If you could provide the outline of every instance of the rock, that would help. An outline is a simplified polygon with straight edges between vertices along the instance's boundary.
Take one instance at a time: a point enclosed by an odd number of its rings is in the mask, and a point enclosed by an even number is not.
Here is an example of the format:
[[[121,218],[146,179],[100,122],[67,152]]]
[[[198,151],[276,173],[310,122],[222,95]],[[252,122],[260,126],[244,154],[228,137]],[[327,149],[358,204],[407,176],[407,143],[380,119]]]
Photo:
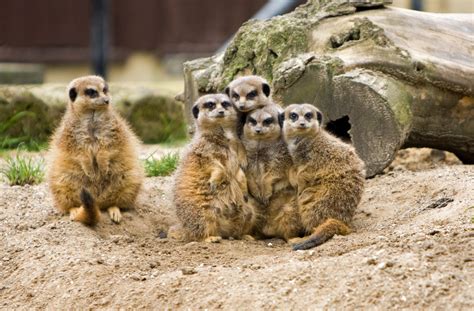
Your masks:
[[[377,263],[377,262],[376,258],[370,258],[367,260],[367,264],[370,265],[376,265]]]
[[[182,268],[181,271],[183,275],[189,275],[196,274],[197,272],[194,268],[184,267],[186,268]]]

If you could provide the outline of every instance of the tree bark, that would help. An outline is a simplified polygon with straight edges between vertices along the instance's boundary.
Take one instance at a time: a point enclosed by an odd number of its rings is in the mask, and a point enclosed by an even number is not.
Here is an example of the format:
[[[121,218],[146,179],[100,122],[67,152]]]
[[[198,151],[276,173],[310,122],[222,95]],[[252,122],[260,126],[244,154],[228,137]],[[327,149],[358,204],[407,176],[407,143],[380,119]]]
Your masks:
[[[313,0],[289,14],[266,21],[249,21],[243,25],[225,52],[210,58],[192,61],[185,64],[185,88],[186,110],[189,111],[193,101],[201,94],[222,91],[227,83],[237,76],[247,74],[259,74],[271,81],[273,86],[273,99],[283,105],[305,102],[311,103],[320,108],[325,116],[325,126],[334,133],[344,139],[350,140],[366,164],[368,177],[380,173],[393,159],[397,150],[404,147],[430,147],[454,152],[464,163],[474,163],[474,76],[473,55],[474,47],[472,14],[435,14],[387,7],[359,10],[356,6],[345,1],[322,1]]]

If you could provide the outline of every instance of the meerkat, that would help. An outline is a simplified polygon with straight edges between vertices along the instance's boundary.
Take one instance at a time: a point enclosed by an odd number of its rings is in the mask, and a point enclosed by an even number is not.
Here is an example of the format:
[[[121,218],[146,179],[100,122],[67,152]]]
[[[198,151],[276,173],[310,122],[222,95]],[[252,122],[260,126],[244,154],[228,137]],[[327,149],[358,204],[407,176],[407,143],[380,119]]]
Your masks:
[[[296,200],[296,191],[289,182],[289,172],[293,164],[292,160],[281,134],[281,126],[279,122],[279,115],[282,110],[278,105],[267,105],[262,108],[254,110],[247,115],[242,137],[243,144],[247,152],[248,164],[246,171],[248,182],[249,193],[257,202],[256,206],[258,218],[256,225],[256,234],[266,237],[276,237],[288,240],[301,235],[303,231]]]
[[[297,189],[297,199],[300,217],[307,236],[301,239],[294,239],[290,242],[297,242],[292,246],[295,250],[312,248],[325,242],[336,234],[345,235],[351,232],[349,225],[361,198],[364,188],[365,175],[364,164],[357,154],[354,148],[326,132],[322,127],[322,113],[315,107],[309,104],[293,104],[285,108],[283,116],[283,135],[293,162],[293,167],[290,171],[290,181]]]
[[[271,88],[268,82],[262,77],[254,75],[240,77],[234,80],[225,88],[225,92],[231,99],[236,108],[239,112],[246,113],[273,103],[270,97]]]
[[[252,239],[249,235],[255,221],[255,209],[248,203],[247,190],[247,181],[239,160],[237,147],[241,145],[236,132],[238,114],[226,94],[211,94],[200,97],[191,108],[196,124],[196,131],[190,144],[182,156],[176,173],[173,194],[173,199],[177,215],[181,223],[186,239],[210,242],[218,242],[223,238]]]
[[[107,84],[100,76],[86,76],[72,80],[68,87],[69,102],[64,117],[52,137],[48,169],[47,178],[56,208],[63,212],[70,213],[70,219],[89,225],[95,225],[99,219],[101,209],[107,209],[110,218],[117,224],[121,221],[121,209],[132,207],[143,182],[144,175],[142,166],[139,161],[137,149],[140,142],[124,120],[116,113],[111,105],[111,98]]]

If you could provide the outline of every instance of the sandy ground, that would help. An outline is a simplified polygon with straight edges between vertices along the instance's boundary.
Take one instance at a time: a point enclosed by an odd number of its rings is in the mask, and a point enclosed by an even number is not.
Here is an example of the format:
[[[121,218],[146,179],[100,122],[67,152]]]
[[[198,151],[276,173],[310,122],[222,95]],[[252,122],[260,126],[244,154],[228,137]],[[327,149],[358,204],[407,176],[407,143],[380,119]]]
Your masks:
[[[172,177],[147,179],[136,209],[125,213],[121,225],[112,224],[105,212],[96,230],[71,221],[53,208],[46,183],[35,186],[15,187],[0,183],[0,309],[137,309],[225,309],[232,310],[277,309],[294,310],[317,309],[353,309],[466,310],[474,308],[474,166],[463,166],[452,156],[442,156],[428,149],[402,150],[398,157],[383,175],[367,180],[367,188],[353,225],[355,232],[347,237],[338,236],[320,247],[306,251],[292,251],[286,243],[277,239],[261,241],[226,241],[216,244],[178,242],[164,237],[164,233],[175,220],[169,198]]]

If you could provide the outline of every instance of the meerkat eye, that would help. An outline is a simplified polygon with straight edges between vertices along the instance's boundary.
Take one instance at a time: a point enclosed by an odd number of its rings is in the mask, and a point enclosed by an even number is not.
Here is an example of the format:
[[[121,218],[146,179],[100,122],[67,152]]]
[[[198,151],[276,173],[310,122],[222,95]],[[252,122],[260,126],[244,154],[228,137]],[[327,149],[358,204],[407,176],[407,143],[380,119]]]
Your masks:
[[[227,108],[231,106],[230,102],[226,101],[223,101],[225,102],[221,102],[223,103],[221,104],[223,108]]]
[[[239,94],[238,94],[234,92],[232,95],[232,98],[236,100],[238,100],[240,98]]]
[[[249,123],[255,126],[257,123],[257,121],[251,117],[250,116],[248,120],[249,122]]]
[[[263,121],[263,125],[266,126],[268,126],[273,123],[274,119],[271,117],[269,118],[268,118]]]
[[[249,92],[246,97],[248,98],[246,99],[251,99],[255,98],[258,94],[256,90]]]
[[[205,102],[203,105],[204,108],[209,109],[211,110],[215,108],[216,104],[213,102]]]
[[[108,86],[105,86],[103,89],[103,93],[106,94],[107,94],[109,90],[108,91]]]
[[[309,121],[314,117],[313,113],[309,112],[304,115],[305,119]]]
[[[88,88],[88,89],[85,90],[84,94],[89,97],[94,98],[98,97],[99,94],[98,94],[97,90]]]
[[[291,113],[290,113],[289,117],[293,122],[297,120],[298,118],[298,114],[293,112]]]

